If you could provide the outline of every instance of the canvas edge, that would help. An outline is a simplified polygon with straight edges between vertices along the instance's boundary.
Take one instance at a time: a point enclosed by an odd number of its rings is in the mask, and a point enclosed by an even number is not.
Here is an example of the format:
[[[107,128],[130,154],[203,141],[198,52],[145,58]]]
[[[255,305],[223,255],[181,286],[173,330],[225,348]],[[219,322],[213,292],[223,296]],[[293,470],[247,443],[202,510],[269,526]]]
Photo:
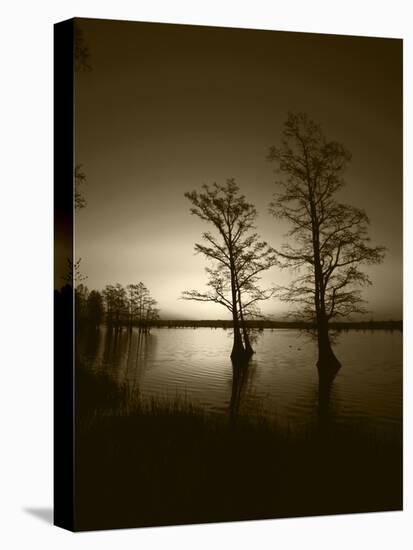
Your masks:
[[[54,421],[53,425],[54,447],[53,499],[54,503],[53,524],[71,531],[75,531],[74,487],[74,306],[73,283],[72,292],[68,294],[67,300],[58,302],[56,292],[54,298]],[[59,284],[61,275],[58,271],[56,259],[62,235],[62,227],[65,240],[71,244],[72,257],[67,259],[73,264],[73,231],[74,211],[73,182],[74,146],[74,20],[71,19],[54,24],[54,58],[53,62],[54,72],[54,168],[53,172],[54,182],[54,253],[55,289]]]

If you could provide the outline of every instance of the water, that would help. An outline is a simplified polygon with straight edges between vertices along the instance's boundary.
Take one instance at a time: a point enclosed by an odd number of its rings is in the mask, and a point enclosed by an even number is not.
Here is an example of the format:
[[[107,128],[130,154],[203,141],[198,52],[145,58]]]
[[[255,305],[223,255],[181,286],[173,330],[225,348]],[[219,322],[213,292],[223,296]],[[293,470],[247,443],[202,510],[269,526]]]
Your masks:
[[[320,395],[316,364],[317,356],[316,344],[307,334],[296,330],[263,330],[254,346],[256,352],[251,361],[245,378],[240,382],[234,381],[232,364],[229,358],[232,346],[231,331],[207,328],[155,329],[148,336],[141,335],[134,329],[130,335],[126,330],[116,337],[110,337],[103,327],[82,351],[90,367],[96,371],[108,373],[118,384],[126,384],[144,399],[156,398],[173,399],[177,396],[183,397],[212,413],[227,414],[231,406],[236,408],[239,414],[264,415],[275,419],[293,431],[315,423],[322,410],[331,422],[353,425],[359,423],[380,434],[391,433],[400,429],[402,413],[402,333],[381,331],[351,331],[338,333],[334,345],[334,350],[342,365],[332,385],[328,396]]]

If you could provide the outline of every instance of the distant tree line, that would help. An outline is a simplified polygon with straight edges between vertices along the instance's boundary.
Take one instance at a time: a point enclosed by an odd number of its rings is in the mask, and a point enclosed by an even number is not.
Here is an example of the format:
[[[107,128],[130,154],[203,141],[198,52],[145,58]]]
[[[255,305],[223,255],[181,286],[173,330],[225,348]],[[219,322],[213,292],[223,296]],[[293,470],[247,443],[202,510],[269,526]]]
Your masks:
[[[153,322],[160,318],[156,300],[151,295],[149,289],[141,282],[136,284],[129,284],[125,287],[118,283],[114,285],[106,285],[102,292],[95,290],[90,290],[82,283],[77,285],[75,291],[75,297],[76,319],[79,327],[90,327],[96,329],[105,322],[109,329],[118,331],[124,328],[130,330],[134,327],[138,327],[140,332],[148,333]]]
[[[334,331],[346,331],[350,330],[365,331],[377,330],[390,331],[402,331],[404,322],[391,320],[385,321],[371,321],[355,321],[329,322],[329,328]],[[211,328],[232,329],[233,325],[232,320],[222,320],[224,319],[208,320],[168,319],[159,319],[153,322],[153,327],[158,328],[188,328],[192,329],[199,328]],[[264,316],[259,319],[250,319],[246,320],[247,327],[261,331],[265,329],[292,329],[303,330],[307,332],[313,332],[317,327],[315,322],[300,320],[293,320],[282,321],[267,319]]]

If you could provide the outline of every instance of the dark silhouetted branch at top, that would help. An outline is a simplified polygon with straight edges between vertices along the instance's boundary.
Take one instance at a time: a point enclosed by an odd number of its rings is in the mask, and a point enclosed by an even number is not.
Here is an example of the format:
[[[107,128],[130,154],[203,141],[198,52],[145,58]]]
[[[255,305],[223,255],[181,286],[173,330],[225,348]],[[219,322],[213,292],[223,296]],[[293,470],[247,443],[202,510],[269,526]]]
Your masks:
[[[75,24],[75,45],[74,52],[75,70],[77,73],[81,72],[85,72],[91,71],[92,68],[90,62],[90,52],[89,48],[85,42],[84,33],[77,21]]]
[[[82,193],[81,188],[86,182],[86,176],[82,169],[82,165],[78,164],[75,168],[75,175],[74,173],[75,181],[75,194],[74,201],[75,209],[78,210],[84,208],[87,204],[85,199]]]
[[[63,279],[66,283],[75,288],[76,287],[87,279],[86,275],[82,274],[80,266],[82,258],[80,258],[74,262],[69,258],[67,258],[67,272]]]

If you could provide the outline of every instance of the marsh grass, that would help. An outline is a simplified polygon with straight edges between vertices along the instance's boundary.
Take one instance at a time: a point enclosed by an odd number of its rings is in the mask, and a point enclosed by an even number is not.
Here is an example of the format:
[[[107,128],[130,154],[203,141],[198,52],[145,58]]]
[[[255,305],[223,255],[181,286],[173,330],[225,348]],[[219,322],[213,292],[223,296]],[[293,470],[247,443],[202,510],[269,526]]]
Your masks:
[[[392,510],[400,510],[402,505],[401,472],[401,440],[398,436],[386,442],[363,432],[360,426],[346,429],[321,425],[297,436],[290,430],[285,430],[263,416],[211,415],[196,407],[186,398],[141,400],[138,394],[130,395],[127,388],[119,388],[109,379],[93,373],[84,373],[78,378],[80,407],[76,443],[76,526],[78,530],[227,521],[311,515]]]

